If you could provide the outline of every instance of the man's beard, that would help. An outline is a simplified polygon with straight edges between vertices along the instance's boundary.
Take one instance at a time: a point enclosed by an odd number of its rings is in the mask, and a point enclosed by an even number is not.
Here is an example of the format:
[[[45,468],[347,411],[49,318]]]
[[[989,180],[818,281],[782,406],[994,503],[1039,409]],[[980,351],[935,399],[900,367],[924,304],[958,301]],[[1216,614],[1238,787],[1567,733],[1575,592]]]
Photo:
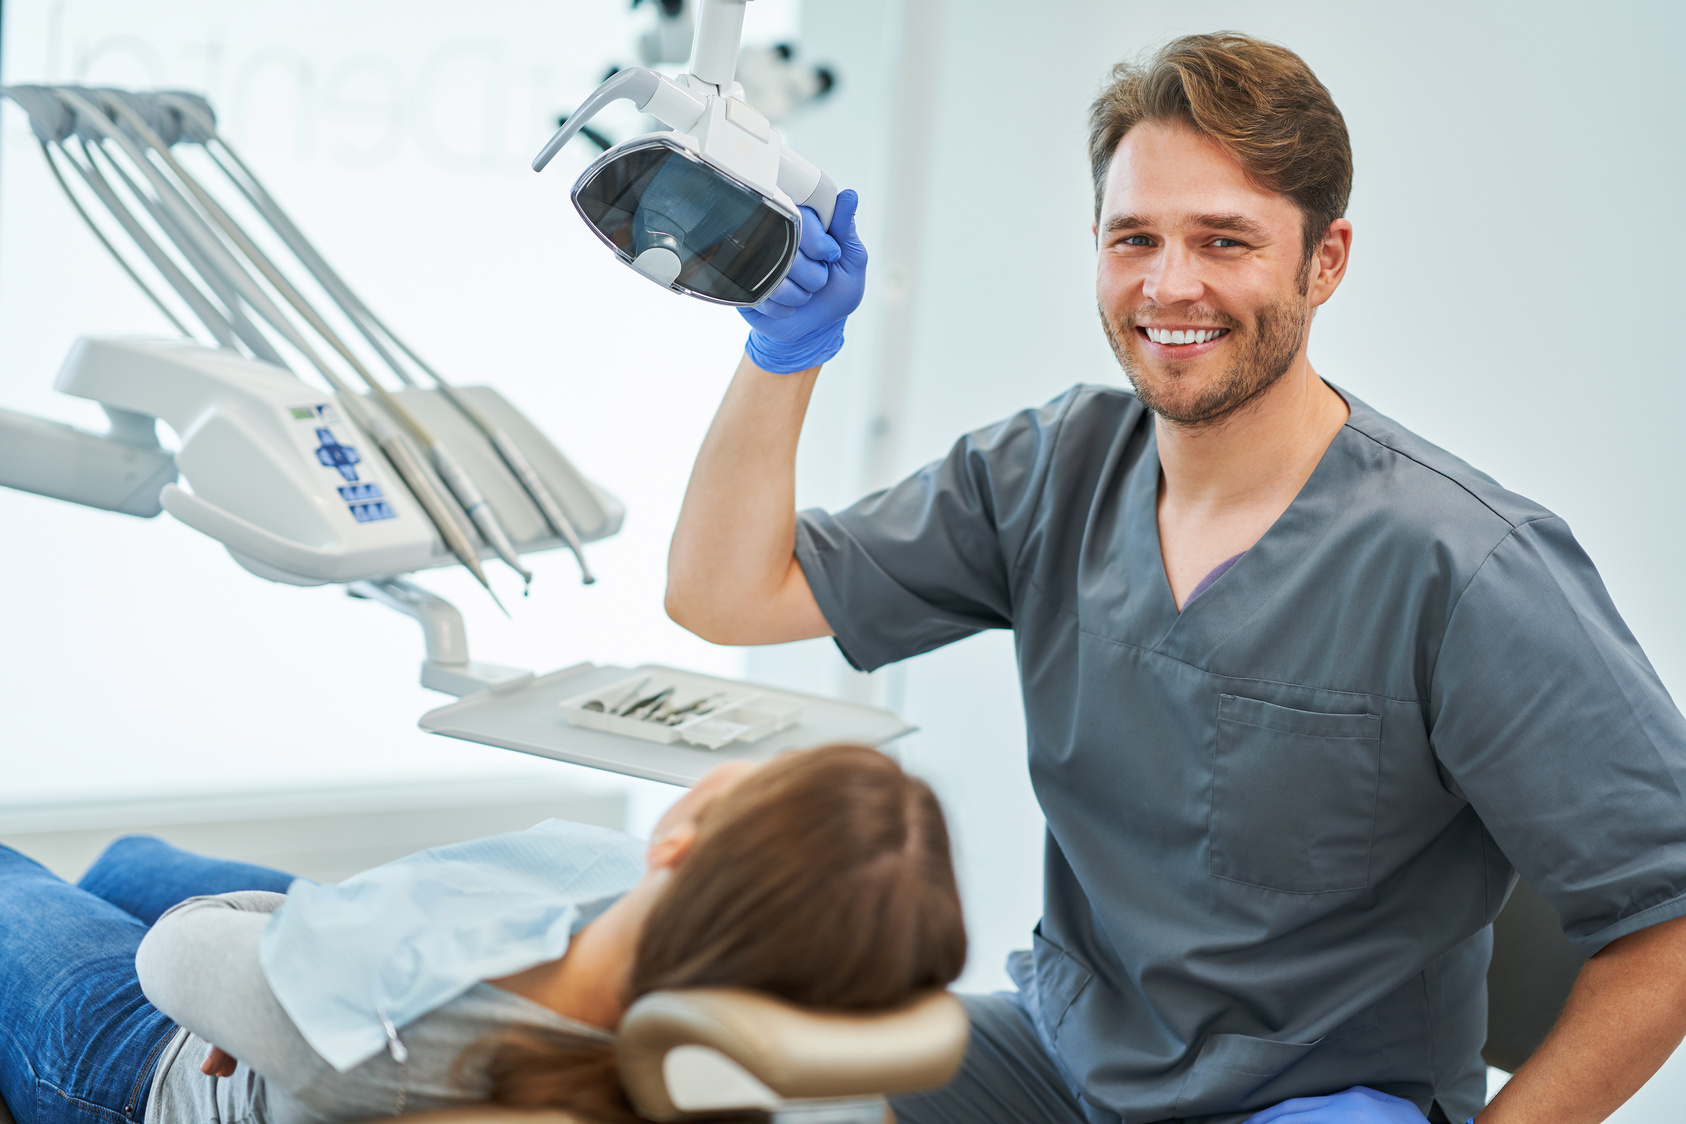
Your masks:
[[[1209,426],[1233,415],[1269,390],[1291,367],[1303,344],[1307,315],[1302,299],[1289,297],[1258,311],[1252,333],[1241,338],[1242,325],[1231,317],[1211,316],[1207,327],[1228,328],[1239,348],[1232,361],[1194,400],[1181,400],[1174,392],[1187,376],[1175,372],[1176,359],[1169,362],[1172,370],[1161,378],[1159,386],[1144,376],[1135,316],[1126,319],[1119,333],[1103,309],[1098,309],[1109,344],[1142,404],[1160,418],[1185,427]]]

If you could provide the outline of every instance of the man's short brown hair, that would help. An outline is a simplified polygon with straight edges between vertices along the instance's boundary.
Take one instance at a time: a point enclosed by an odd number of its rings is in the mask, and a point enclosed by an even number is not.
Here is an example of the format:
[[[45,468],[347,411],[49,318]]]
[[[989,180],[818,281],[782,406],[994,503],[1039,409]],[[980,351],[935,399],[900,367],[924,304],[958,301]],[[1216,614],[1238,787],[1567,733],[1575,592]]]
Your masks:
[[[1116,148],[1130,128],[1144,122],[1185,125],[1218,144],[1242,166],[1254,186],[1292,199],[1304,216],[1303,255],[1308,264],[1333,221],[1344,214],[1351,190],[1352,158],[1344,119],[1324,86],[1299,56],[1283,47],[1230,31],[1181,37],[1165,45],[1145,63],[1119,63],[1090,111],[1089,149],[1098,222],[1106,177]]]

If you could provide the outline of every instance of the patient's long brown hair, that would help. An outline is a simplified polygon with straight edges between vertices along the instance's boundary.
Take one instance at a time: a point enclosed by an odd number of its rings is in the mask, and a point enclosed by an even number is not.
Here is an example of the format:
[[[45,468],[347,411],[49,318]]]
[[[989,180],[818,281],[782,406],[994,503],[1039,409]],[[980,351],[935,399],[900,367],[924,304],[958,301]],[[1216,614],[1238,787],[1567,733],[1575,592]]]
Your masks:
[[[695,841],[648,918],[632,967],[628,1002],[654,990],[725,985],[759,990],[803,1006],[844,1011],[887,1010],[922,990],[947,985],[959,975],[965,960],[966,940],[944,817],[931,789],[875,749],[838,745],[782,757],[754,773],[704,811]],[[492,1100],[511,1106],[560,1108],[595,1121],[635,1121],[616,1076],[613,1047],[583,1039],[575,1046],[515,1038],[497,1043],[488,1067]]]

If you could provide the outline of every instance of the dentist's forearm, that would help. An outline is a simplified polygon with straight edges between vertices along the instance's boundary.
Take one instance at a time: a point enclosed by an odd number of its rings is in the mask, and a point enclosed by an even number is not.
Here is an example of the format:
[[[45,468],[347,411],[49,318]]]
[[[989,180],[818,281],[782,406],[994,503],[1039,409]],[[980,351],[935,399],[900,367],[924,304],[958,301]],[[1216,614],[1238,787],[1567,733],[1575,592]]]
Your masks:
[[[1534,1124],[1595,1124],[1606,1119],[1654,1074],[1686,1036],[1686,922],[1685,918],[1662,923],[1613,942],[1584,965],[1558,1022],[1544,1042],[1476,1119],[1477,1124]]]
[[[794,554],[796,446],[819,368],[793,374],[774,374],[758,369],[745,355],[699,451],[670,548],[666,608],[673,620],[705,639],[722,644],[766,644],[831,635]]]

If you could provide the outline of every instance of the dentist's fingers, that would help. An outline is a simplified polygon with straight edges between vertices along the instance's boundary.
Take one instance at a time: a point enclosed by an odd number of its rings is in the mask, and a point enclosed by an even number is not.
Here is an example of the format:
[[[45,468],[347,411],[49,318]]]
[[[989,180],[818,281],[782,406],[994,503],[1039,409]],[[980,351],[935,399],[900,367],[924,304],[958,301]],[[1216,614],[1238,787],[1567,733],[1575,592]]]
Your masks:
[[[793,307],[774,303],[770,299],[757,306],[740,308],[740,312],[753,328],[760,328],[765,321],[780,321],[788,318],[797,310]]]
[[[839,258],[845,269],[851,272],[862,270],[867,263],[867,252],[856,231],[856,220],[859,202],[858,193],[852,189],[847,189],[839,193],[830,231],[840,247]]]
[[[793,283],[787,278],[767,297],[766,304],[779,305],[792,310],[807,304],[816,294]]]
[[[827,263],[835,261],[841,257],[842,251],[837,240],[828,234],[816,211],[807,207],[801,207],[801,228],[799,246],[801,252],[818,261]]]
[[[787,276],[787,280],[810,292],[818,292],[825,284],[830,271],[827,263],[816,260],[805,253],[799,252]]]

